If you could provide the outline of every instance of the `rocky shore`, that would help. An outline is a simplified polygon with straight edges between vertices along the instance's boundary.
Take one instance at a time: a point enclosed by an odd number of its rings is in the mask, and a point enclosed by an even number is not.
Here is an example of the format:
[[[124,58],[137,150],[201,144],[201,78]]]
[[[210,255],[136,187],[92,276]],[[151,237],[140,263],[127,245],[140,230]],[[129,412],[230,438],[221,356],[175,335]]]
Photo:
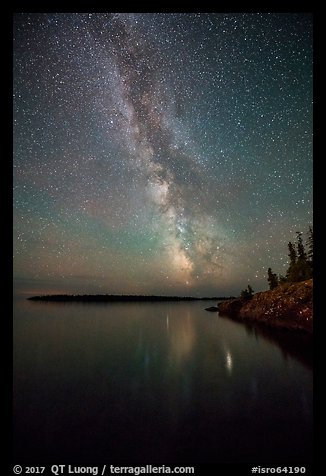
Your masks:
[[[272,327],[303,330],[312,334],[313,328],[313,279],[296,283],[287,283],[265,292],[261,292],[254,294],[252,298],[248,300],[243,300],[239,298],[219,303],[218,309],[220,315],[225,315],[230,317],[248,322],[252,322],[261,323]]]

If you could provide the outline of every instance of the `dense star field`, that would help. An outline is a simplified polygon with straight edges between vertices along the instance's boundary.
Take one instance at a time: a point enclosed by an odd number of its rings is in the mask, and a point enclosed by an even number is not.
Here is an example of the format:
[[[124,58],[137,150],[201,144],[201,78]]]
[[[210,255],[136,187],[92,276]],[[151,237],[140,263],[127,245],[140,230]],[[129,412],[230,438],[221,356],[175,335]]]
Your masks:
[[[85,13],[21,13],[14,16],[14,111],[14,278],[16,291],[24,294],[47,293],[110,293],[208,296],[238,294],[249,282],[256,292],[267,288],[267,269],[270,265],[276,273],[284,273],[287,267],[287,242],[295,239],[296,231],[306,232],[312,223],[312,18],[310,14],[226,13],[135,14]]]

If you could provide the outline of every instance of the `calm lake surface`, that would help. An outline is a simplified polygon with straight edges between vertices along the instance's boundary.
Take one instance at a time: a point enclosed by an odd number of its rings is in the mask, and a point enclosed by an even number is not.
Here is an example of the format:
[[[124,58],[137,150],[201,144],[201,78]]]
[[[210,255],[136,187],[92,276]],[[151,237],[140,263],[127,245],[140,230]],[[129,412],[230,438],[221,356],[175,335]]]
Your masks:
[[[32,461],[56,464],[80,462],[136,464],[219,463],[239,462],[306,463],[311,462],[312,442],[312,371],[310,363],[310,345],[303,336],[264,334],[247,326],[203,310],[216,302],[126,303],[94,304],[33,302],[21,299],[14,304],[14,456],[17,463]]]

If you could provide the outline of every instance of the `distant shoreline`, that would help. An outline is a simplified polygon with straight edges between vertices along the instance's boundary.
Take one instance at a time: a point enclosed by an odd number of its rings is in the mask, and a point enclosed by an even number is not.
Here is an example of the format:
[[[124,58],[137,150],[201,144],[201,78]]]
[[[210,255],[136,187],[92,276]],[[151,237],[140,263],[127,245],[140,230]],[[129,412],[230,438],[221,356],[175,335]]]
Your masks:
[[[149,296],[143,295],[110,295],[106,294],[102,295],[53,295],[33,296],[26,299],[36,301],[66,302],[148,302],[191,301],[218,301],[234,299],[234,297],[191,297],[169,296],[159,296],[153,295]]]

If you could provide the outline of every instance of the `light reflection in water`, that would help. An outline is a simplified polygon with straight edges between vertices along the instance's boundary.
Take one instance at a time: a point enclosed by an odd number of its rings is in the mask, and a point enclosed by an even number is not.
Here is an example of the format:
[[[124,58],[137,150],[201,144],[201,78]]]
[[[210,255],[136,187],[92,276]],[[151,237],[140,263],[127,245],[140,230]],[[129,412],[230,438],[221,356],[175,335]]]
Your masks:
[[[225,357],[225,365],[227,370],[230,375],[232,374],[233,363],[232,356],[230,352],[231,351],[227,351]]]
[[[312,406],[312,392],[311,371],[289,356],[286,364],[278,347],[270,340],[256,339],[254,333],[248,333],[243,325],[205,313],[202,303],[93,306],[32,305],[28,302],[15,312],[15,451],[18,458],[36,451],[57,460],[69,454],[91,456],[97,461],[106,459],[108,453],[132,463],[147,460],[149,453],[154,462],[180,462],[180,458],[197,462],[232,461],[265,456],[289,458],[310,457]],[[77,439],[74,443],[67,432],[59,432],[59,428],[72,428]],[[264,437],[269,431],[270,439],[267,444]]]
[[[180,363],[185,361],[190,356],[196,340],[196,335],[193,321],[188,313],[184,318],[180,319],[177,318],[173,320],[173,326],[171,322],[171,331],[169,337],[169,346],[170,352],[169,352],[171,360],[180,365]]]

